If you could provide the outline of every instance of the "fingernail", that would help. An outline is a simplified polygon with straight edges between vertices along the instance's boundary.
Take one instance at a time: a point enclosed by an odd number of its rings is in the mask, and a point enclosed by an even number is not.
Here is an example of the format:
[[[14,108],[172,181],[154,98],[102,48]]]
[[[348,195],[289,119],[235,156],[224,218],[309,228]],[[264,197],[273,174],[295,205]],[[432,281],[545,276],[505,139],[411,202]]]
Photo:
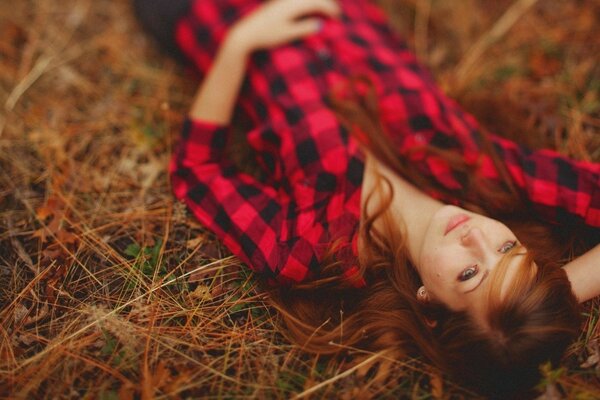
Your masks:
[[[324,20],[320,18],[318,18],[316,23],[317,23],[316,31],[318,32],[322,31],[322,30],[324,26]]]

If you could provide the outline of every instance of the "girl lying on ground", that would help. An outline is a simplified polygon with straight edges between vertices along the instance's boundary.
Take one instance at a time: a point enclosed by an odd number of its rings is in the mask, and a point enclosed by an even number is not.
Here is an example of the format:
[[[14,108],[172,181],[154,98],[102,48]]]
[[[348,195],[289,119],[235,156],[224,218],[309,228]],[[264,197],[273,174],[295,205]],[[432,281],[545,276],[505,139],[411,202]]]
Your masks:
[[[236,255],[267,280],[280,286],[272,291],[273,302],[282,312],[290,338],[307,350],[322,353],[339,353],[342,344],[404,357],[421,355],[469,386],[489,391],[510,391],[536,383],[538,366],[548,360],[556,362],[579,330],[579,303],[600,294],[600,273],[593,271],[600,258],[600,165],[574,161],[547,150],[530,151],[510,141],[484,132],[473,118],[441,92],[430,75],[389,27],[381,10],[368,0],[178,0],[139,0],[135,7],[143,23],[170,51],[193,65],[204,76],[170,166],[175,194]],[[243,172],[224,154],[232,124],[238,126],[245,120],[247,142],[261,168],[262,180]],[[585,254],[568,263],[574,254]]]

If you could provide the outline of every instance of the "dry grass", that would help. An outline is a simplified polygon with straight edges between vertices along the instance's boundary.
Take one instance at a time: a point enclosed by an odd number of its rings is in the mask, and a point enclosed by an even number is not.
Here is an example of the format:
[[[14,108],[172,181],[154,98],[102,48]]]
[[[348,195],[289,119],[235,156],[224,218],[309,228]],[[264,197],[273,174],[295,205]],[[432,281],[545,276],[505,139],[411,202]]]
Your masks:
[[[245,398],[287,398],[295,396],[317,398],[440,398],[470,396],[416,360],[383,362],[377,370],[370,367],[375,356],[350,349],[344,359],[319,358],[287,343],[277,326],[277,316],[266,304],[253,276],[171,197],[166,168],[173,141],[196,83],[192,77],[153,48],[135,23],[126,0],[101,1],[83,0],[21,0],[0,2],[0,376],[0,396],[15,398]],[[600,84],[599,1],[521,1],[380,0],[446,89],[494,131],[536,146],[553,147],[572,157],[600,161]],[[576,398],[599,397],[599,302],[588,305],[581,339],[572,347],[561,369],[548,371],[539,392]],[[516,13],[502,18],[505,9]]]

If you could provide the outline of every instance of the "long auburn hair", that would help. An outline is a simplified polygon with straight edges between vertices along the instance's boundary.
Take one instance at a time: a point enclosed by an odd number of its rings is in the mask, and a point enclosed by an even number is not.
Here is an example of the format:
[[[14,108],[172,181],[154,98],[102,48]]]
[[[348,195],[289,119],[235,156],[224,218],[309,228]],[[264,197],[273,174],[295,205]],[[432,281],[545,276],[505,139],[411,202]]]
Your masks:
[[[472,195],[463,207],[501,220],[513,230],[525,246],[517,246],[505,255],[491,274],[485,324],[478,323],[465,312],[451,312],[441,304],[419,301],[415,295],[422,281],[407,257],[404,228],[393,225],[388,212],[394,194],[388,180],[378,177],[374,190],[384,194],[384,199],[374,213],[368,214],[364,209],[359,235],[364,244],[359,256],[360,272],[368,284],[358,289],[352,279],[342,276],[335,258],[335,244],[323,262],[323,268],[311,281],[272,291],[272,301],[282,314],[289,338],[308,351],[323,354],[334,354],[349,346],[392,354],[399,358],[422,356],[464,384],[481,392],[505,395],[533,385],[539,377],[538,366],[547,361],[558,362],[566,347],[578,333],[580,318],[579,306],[565,273],[560,266],[573,256],[573,252],[586,250],[574,238],[535,220],[525,214],[526,207],[502,162],[496,154],[486,134],[482,133],[483,150],[491,157],[502,179],[502,183],[493,185],[479,179],[477,174],[469,174],[477,167],[453,152],[430,148],[424,151],[442,158],[454,169],[465,173],[467,177],[465,190]],[[443,194],[445,190],[414,170],[405,157],[399,157],[380,118],[376,91],[368,79],[353,78],[344,89],[344,96],[333,94],[330,99],[332,107],[342,122],[375,157],[403,177],[422,189],[433,189]],[[500,293],[504,276],[512,258],[524,254],[509,288]],[[374,221],[383,219],[383,232],[374,228]],[[373,192],[367,195],[366,204],[371,200]]]

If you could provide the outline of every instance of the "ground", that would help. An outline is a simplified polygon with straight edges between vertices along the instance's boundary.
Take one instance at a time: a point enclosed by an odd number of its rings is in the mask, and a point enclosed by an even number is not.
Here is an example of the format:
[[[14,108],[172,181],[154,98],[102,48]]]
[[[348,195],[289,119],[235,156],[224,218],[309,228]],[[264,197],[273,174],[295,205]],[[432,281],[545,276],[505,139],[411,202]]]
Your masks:
[[[344,358],[329,359],[305,353],[284,338],[276,312],[265,304],[265,295],[257,287],[257,279],[173,199],[166,170],[171,150],[197,82],[192,74],[160,53],[138,27],[127,0],[3,0],[0,9],[0,396],[14,398],[275,398],[404,398],[473,397],[418,360],[388,361],[373,367],[372,355],[349,348]],[[490,130],[535,147],[550,147],[577,159],[600,161],[600,0],[567,1],[505,0],[379,0],[391,16],[393,24],[432,70],[441,87],[470,111]],[[537,393],[548,398],[600,398],[598,300],[586,304],[581,337],[570,349],[561,366],[546,371]]]

